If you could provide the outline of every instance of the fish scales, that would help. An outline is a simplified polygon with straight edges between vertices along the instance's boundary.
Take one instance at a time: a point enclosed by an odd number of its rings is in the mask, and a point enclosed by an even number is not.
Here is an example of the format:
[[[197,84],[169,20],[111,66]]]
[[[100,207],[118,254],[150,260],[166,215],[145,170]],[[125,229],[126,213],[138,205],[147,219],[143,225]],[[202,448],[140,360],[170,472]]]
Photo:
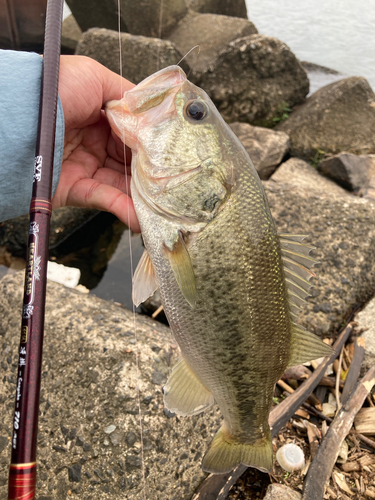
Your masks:
[[[223,120],[206,94],[189,82],[178,67],[169,67],[153,75],[124,95],[123,101],[108,103],[106,111],[113,129],[132,149],[132,197],[142,230],[146,251],[135,274],[133,295],[136,302],[144,300],[158,287],[169,323],[182,352],[182,359],[174,368],[164,390],[164,403],[170,410],[183,415],[196,414],[217,402],[224,418],[224,423],[214,438],[203,460],[203,469],[215,473],[228,472],[240,463],[266,471],[272,468],[273,453],[268,419],[275,384],[289,364],[301,358],[314,359],[329,352],[329,348],[306,332],[302,344],[308,347],[298,355],[297,342],[304,333],[293,324],[280,243],[260,180],[250,159],[241,144]]]

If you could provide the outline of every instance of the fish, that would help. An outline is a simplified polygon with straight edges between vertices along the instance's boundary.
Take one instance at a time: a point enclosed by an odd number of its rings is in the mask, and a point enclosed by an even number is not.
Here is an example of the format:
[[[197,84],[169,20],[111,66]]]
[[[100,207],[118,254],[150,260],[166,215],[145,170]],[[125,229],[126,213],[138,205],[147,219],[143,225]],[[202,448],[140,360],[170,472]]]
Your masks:
[[[183,70],[177,66],[169,66],[148,77],[124,95],[121,100],[107,103],[105,109],[111,128],[132,151],[131,194],[146,248],[133,276],[133,301],[137,306],[158,290],[172,331],[182,353],[163,389],[165,407],[178,415],[187,416],[198,414],[217,403],[224,419],[202,460],[202,470],[216,474],[228,473],[240,464],[271,472],[273,465],[273,451],[268,420],[275,385],[288,367],[332,354],[331,348],[295,322],[295,315],[311,288],[312,265],[317,262],[310,256],[311,246],[303,244],[303,235],[278,235],[260,179],[247,152],[226,123],[207,94],[188,80]]]

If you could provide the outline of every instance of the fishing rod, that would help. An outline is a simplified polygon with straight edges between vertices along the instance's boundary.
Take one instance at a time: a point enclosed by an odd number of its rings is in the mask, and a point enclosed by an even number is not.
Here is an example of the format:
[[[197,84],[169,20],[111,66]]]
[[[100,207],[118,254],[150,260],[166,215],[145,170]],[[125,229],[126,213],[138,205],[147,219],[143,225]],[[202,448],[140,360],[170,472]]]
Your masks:
[[[47,5],[44,42],[44,52],[38,130],[34,168],[32,196],[30,207],[30,219],[21,330],[14,416],[13,424],[12,451],[9,475],[8,500],[34,500],[36,491],[36,456],[43,339],[50,221],[52,210],[51,200],[57,102],[58,96],[58,82],[60,58],[63,0],[48,0]]]

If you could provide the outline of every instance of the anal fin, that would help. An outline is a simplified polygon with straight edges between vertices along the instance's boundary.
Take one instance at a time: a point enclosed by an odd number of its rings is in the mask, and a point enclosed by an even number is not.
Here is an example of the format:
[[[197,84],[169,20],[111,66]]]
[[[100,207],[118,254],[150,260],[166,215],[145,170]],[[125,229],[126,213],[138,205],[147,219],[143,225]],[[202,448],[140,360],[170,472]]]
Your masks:
[[[294,366],[313,360],[323,357],[332,355],[333,349],[314,334],[306,330],[301,326],[294,323],[292,332],[290,356],[288,364],[288,367]]]
[[[170,376],[166,384],[163,389],[165,406],[171,411],[183,416],[193,415],[199,413],[214,404],[214,398],[212,394],[199,380],[192,370],[182,357],[173,368]]]

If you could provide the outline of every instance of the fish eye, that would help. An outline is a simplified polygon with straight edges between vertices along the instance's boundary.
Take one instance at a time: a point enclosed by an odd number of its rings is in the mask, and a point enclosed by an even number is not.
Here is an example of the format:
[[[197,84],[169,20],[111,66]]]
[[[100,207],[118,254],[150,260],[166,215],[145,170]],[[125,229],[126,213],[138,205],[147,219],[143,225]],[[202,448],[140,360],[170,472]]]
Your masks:
[[[203,102],[199,100],[195,100],[191,101],[188,101],[185,107],[185,111],[187,116],[192,119],[196,121],[199,121],[204,119],[208,113],[208,109],[206,104]]]

